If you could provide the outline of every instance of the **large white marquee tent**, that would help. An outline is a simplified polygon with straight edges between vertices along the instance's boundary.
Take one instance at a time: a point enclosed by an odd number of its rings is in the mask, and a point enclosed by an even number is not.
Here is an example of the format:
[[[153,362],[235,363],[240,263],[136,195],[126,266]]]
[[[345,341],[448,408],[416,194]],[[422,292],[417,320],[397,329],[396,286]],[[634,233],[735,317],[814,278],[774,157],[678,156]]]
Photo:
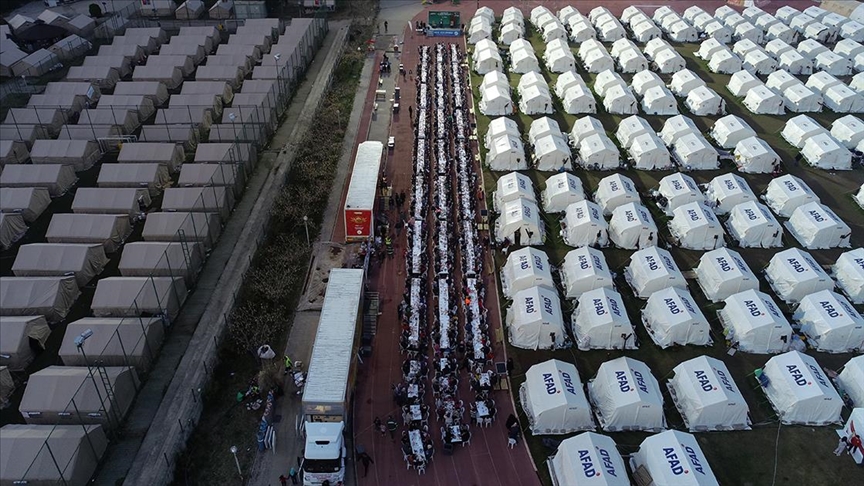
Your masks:
[[[814,358],[797,351],[789,352],[770,358],[762,370],[768,381],[764,391],[783,424],[817,425],[826,425],[840,422],[843,403],[841,398]]]
[[[616,359],[603,362],[598,369],[596,377],[588,382],[588,395],[601,428],[608,432],[637,430],[659,432],[667,427],[663,410],[663,398],[658,381],[652,374],[648,364],[628,357],[621,357]]]
[[[779,298],[788,303],[798,303],[807,295],[823,290],[833,290],[834,282],[811,255],[797,248],[790,248],[774,254],[765,270],[765,277],[771,287]]]
[[[692,433],[710,430],[746,430],[750,429],[749,408],[726,365],[718,359],[707,356],[700,356],[681,363],[674,368],[674,377],[667,382],[674,403],[684,420],[685,424]]]
[[[703,254],[695,271],[697,281],[707,298],[713,302],[720,302],[728,298],[732,295],[747,290],[758,290],[759,286],[758,278],[749,267],[739,253],[726,248],[719,248]]]
[[[799,324],[802,332],[809,338],[810,345],[818,351],[833,353],[851,353],[864,351],[864,319],[844,297],[829,290],[823,290],[806,296],[802,299],[793,316],[793,320]]]
[[[635,334],[624,305],[623,300],[618,292],[608,287],[602,287],[584,293],[579,297],[577,306],[572,316],[572,326],[577,345],[580,350],[599,349],[636,349]]]
[[[655,344],[664,349],[672,346],[691,345],[705,346],[711,344],[710,328],[707,320],[688,290],[676,287],[669,287],[653,293],[648,299],[646,307],[642,310],[642,322]]]
[[[718,310],[718,316],[726,334],[726,339],[743,352],[758,354],[768,354],[784,352],[789,349],[792,335],[792,329],[788,322],[770,296],[754,289],[734,294],[725,300],[725,308]]]
[[[510,341],[513,346],[525,349],[550,349],[557,343],[563,342],[565,337],[564,322],[559,297],[555,290],[544,287],[535,286],[516,292],[513,296],[513,302],[507,311],[507,322]]]
[[[519,393],[521,405],[527,416],[530,429],[533,435],[567,434],[583,430],[591,430],[596,427],[591,414],[591,409],[583,390],[583,386],[577,370],[573,364],[557,360],[550,360],[535,365],[527,370],[524,383],[520,387]]]

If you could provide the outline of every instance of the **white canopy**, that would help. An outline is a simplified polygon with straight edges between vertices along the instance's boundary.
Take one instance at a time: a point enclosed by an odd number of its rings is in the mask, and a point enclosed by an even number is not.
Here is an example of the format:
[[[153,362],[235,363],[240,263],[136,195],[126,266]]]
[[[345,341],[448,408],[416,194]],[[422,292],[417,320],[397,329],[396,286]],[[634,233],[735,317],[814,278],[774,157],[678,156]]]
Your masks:
[[[613,360],[603,362],[598,369],[596,377],[588,382],[588,394],[601,428],[607,432],[639,430],[657,432],[667,428],[663,411],[663,397],[658,382],[645,363],[628,357],[621,357]]]
[[[689,133],[696,133],[701,135],[699,130],[691,119],[682,115],[676,115],[666,120],[660,133],[661,138],[667,146],[673,146],[677,139]]]
[[[710,132],[710,136],[718,143],[720,147],[728,149],[734,148],[740,141],[755,136],[756,132],[742,119],[734,115],[728,115],[716,120]]]
[[[557,360],[549,360],[532,366],[526,373],[525,380],[519,389],[520,403],[528,418],[530,429],[533,435],[567,434],[582,430],[590,430],[595,428],[590,406],[585,396],[577,368],[572,364]]]
[[[852,115],[846,115],[834,121],[831,126],[831,135],[848,149],[855,149],[858,144],[864,139],[864,123],[858,118]]]
[[[73,275],[63,277],[0,277],[0,314],[8,316],[23,316],[42,315],[50,323],[55,323],[63,320],[81,293]]]
[[[604,215],[611,215],[616,207],[632,202],[640,202],[640,197],[635,185],[631,179],[618,173],[616,173],[603,178],[599,181],[597,190],[594,195],[594,200],[603,211]]]
[[[726,339],[736,345],[741,351],[757,354],[768,354],[784,352],[789,349],[792,334],[792,330],[788,322],[770,296],[755,289],[751,289],[734,294],[727,298],[723,309],[718,310],[718,317],[723,326]]]
[[[815,293],[809,294],[802,298],[792,318],[801,326],[801,330],[809,339],[810,345],[818,351],[832,353],[849,353],[860,352],[864,347],[864,318],[852,306],[846,298],[829,290],[823,290]]]
[[[711,209],[701,202],[691,202],[674,209],[668,225],[672,238],[683,248],[694,250],[712,250],[723,246],[725,233],[721,224]]]
[[[47,189],[30,187],[31,188],[4,188],[0,193],[0,212],[7,213],[20,214],[25,222],[29,223],[35,221],[50,205],[51,199]]]
[[[565,298],[570,299],[577,298],[585,292],[604,287],[610,289],[614,287],[613,277],[602,251],[586,246],[568,252],[562,264],[560,274],[565,293]]]
[[[572,485],[577,484],[587,486],[630,486],[623,459],[617,449],[615,443],[610,437],[590,432],[586,432],[579,435],[566,439],[559,445],[556,453],[547,462],[553,483],[558,486]]]
[[[527,176],[517,172],[511,172],[500,177],[496,184],[496,190],[493,194],[493,205],[495,209],[500,210],[504,204],[522,198],[532,202],[536,202],[536,198],[532,180]]]
[[[838,247],[845,248],[851,247],[850,241],[851,231],[850,227],[837,216],[831,209],[817,201],[811,201],[800,206],[793,211],[789,221],[784,224],[789,231],[806,249],[825,249]]]
[[[35,243],[20,246],[11,269],[15,275],[20,277],[57,276],[74,276],[79,287],[84,286],[101,273],[108,261],[104,251],[102,245],[57,243]]]
[[[806,161],[811,165],[815,167],[827,170],[850,170],[852,155],[850,151],[840,144],[832,137],[826,133],[817,133],[809,138],[805,141],[801,150],[801,154]]]
[[[810,117],[806,115],[798,115],[788,120],[781,132],[781,136],[788,142],[795,147],[800,149],[804,147],[806,141],[818,134],[828,134],[828,131]]]
[[[620,164],[620,154],[614,143],[603,133],[597,133],[583,137],[578,144],[579,162],[582,167],[597,170],[610,170],[617,169]]]
[[[728,298],[732,295],[747,290],[759,290],[759,280],[738,252],[724,248],[719,248],[703,254],[695,271],[697,281],[707,298],[713,302],[719,302]]]
[[[606,246],[608,242],[608,224],[604,218],[598,205],[586,199],[569,205],[565,210],[565,214],[561,221],[561,235],[565,244],[572,247],[595,246]]]
[[[178,277],[109,277],[99,280],[91,305],[91,309],[95,317],[136,317],[144,314],[155,315],[164,315],[172,321],[177,315],[187,295],[187,290],[182,278]]]
[[[843,403],[839,395],[814,358],[796,351],[789,352],[770,358],[762,370],[769,381],[764,391],[783,424],[826,425],[840,422]]]
[[[637,349],[633,327],[627,315],[623,300],[618,292],[608,287],[601,287],[583,293],[578,299],[578,304],[572,315],[572,329],[579,349],[584,351],[591,349]]]
[[[674,368],[674,377],[668,381],[668,387],[674,403],[684,420],[685,424],[692,433],[711,430],[750,430],[749,408],[726,365],[718,359],[703,355],[681,363]]]
[[[563,212],[570,204],[581,201],[585,198],[582,182],[578,177],[571,173],[567,172],[563,172],[551,176],[545,181],[546,186],[544,190],[541,194],[541,198],[544,212],[548,214]]]
[[[32,315],[34,316],[0,316],[0,351],[5,357],[3,363],[12,370],[17,371],[26,369],[36,356],[35,350],[30,341],[36,344],[36,347],[44,349],[51,330],[44,316]]]
[[[781,160],[779,156],[768,143],[757,137],[753,136],[742,140],[737,143],[734,150],[735,163],[739,171],[745,173],[772,173],[780,166]]]
[[[730,235],[744,248],[763,248],[782,247],[782,227],[766,207],[754,201],[750,200],[736,205],[731,210],[727,225]]]
[[[645,248],[656,244],[657,226],[647,209],[637,202],[631,202],[620,206],[616,207],[609,222],[609,233],[611,241],[618,247],[626,249],[636,249]]]
[[[713,206],[717,214],[725,214],[731,211],[736,205],[749,201],[755,201],[756,197],[745,180],[741,177],[732,173],[728,173],[716,177],[709,182],[705,191],[705,197]]]
[[[487,147],[486,163],[492,171],[518,170],[526,170],[528,166],[523,143],[520,137],[508,134],[499,136],[493,139]]]
[[[680,165],[686,170],[713,170],[719,168],[719,160],[717,150],[707,142],[700,132],[684,133],[672,143],[672,154],[679,165]]]
[[[851,358],[846,363],[836,379],[837,386],[851,398],[855,407],[858,407],[858,412],[864,412],[863,404],[864,406],[864,355],[859,355]]]
[[[499,274],[501,275],[502,291],[506,297],[511,298],[518,292],[536,286],[541,286],[551,289],[556,289],[551,272],[551,266],[547,255],[544,251],[531,247],[525,247],[510,253]]]
[[[864,303],[864,249],[858,248],[841,254],[833,268],[833,272],[834,276],[837,281],[837,285],[850,300],[852,302],[856,304]]]
[[[500,242],[506,239],[518,245],[541,245],[545,238],[545,228],[541,219],[536,202],[522,198],[505,203],[501,210],[501,214],[495,223],[495,239]]]
[[[669,430],[646,438],[640,445],[639,450],[632,456],[631,463],[632,468],[645,467],[656,485],[720,486],[711,468],[696,439],[693,435],[675,430]]]
[[[711,344],[710,328],[707,320],[690,294],[688,290],[676,287],[669,287],[653,293],[648,299],[646,307],[642,310],[642,321],[655,344],[664,349],[671,346],[688,345],[706,346]]]
[[[641,299],[647,299],[653,293],[668,287],[677,287],[687,289],[687,283],[670,253],[666,250],[655,246],[651,246],[635,252],[631,255],[629,264],[624,271],[625,278],[634,291],[635,295]]]
[[[509,339],[513,346],[524,349],[549,349],[562,342],[566,337],[560,301],[556,290],[545,287],[534,286],[513,293],[513,301],[507,312],[507,323]]]

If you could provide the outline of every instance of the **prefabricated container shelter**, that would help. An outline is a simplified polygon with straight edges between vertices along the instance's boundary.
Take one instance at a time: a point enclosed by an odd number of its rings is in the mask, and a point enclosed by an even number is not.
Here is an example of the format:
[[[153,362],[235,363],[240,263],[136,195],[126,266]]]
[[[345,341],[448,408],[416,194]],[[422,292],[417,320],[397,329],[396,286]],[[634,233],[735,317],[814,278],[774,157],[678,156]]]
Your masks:
[[[729,218],[726,223],[730,235],[737,241],[740,246],[747,248],[774,248],[783,246],[782,238],[783,234],[782,227],[766,207],[754,201],[746,201],[735,206],[731,209]]]
[[[759,290],[759,279],[746,263],[741,255],[735,251],[725,248],[719,248],[702,254],[695,270],[696,279],[705,296],[712,302],[721,302],[734,294],[748,290]]]
[[[512,297],[512,304],[508,309],[506,318],[509,338],[512,345],[519,348],[536,350],[553,348],[565,339],[564,321],[557,291],[546,287],[534,286],[514,293]]]
[[[187,291],[182,278],[178,277],[109,277],[99,280],[97,285],[91,306],[91,310],[96,317],[140,317],[147,314],[164,316],[171,321],[176,317],[187,295]]]
[[[2,315],[0,319],[0,334],[2,338],[0,342],[0,351],[4,356],[4,365],[13,371],[25,370],[36,357],[36,350],[44,349],[51,330],[45,317],[38,315],[26,316],[10,316]]]
[[[559,271],[565,298],[570,299],[579,298],[583,293],[600,288],[614,288],[613,277],[602,251],[585,246],[570,251],[566,255]]]
[[[624,271],[625,278],[633,290],[636,297],[642,299],[647,299],[654,292],[670,287],[678,287],[686,290],[687,285],[683,275],[669,252],[656,246],[649,246],[633,253],[630,258],[629,264]]]
[[[532,366],[526,371],[525,381],[519,388],[519,402],[528,420],[528,427],[533,435],[568,434],[582,430],[591,430],[596,427],[591,413],[591,408],[583,390],[583,386],[576,368],[573,364],[557,360],[549,360]]]
[[[798,351],[790,351],[781,355],[770,358],[762,370],[769,383],[764,387],[767,398],[779,416],[781,423],[814,426],[827,425],[840,423],[843,402],[836,390],[815,359]]]
[[[621,357],[601,364],[594,379],[588,382],[588,394],[600,426],[603,430],[608,432],[641,430],[646,431],[659,431],[667,428],[663,410],[663,398],[658,381],[645,363],[628,357]]]
[[[602,247],[608,245],[608,224],[604,218],[600,209],[596,204],[586,199],[569,205],[565,210],[564,216],[561,220],[561,235],[565,244],[572,247],[595,246]]]
[[[532,247],[525,247],[510,253],[500,272],[501,277],[502,291],[506,297],[512,299],[516,293],[529,288],[539,286],[555,290],[555,284],[552,277],[551,268],[547,254],[543,251]]]
[[[667,383],[672,400],[690,432],[701,432],[713,430],[749,430],[751,423],[749,416],[749,408],[731,373],[723,362],[715,358],[703,355],[678,364],[673,370],[674,376]]]
[[[789,349],[791,340],[792,330],[788,322],[770,296],[755,289],[751,289],[734,294],[724,300],[725,306],[716,313],[723,327],[726,338],[742,352],[757,354],[772,354],[784,352]]]
[[[851,247],[850,238],[852,232],[849,226],[843,221],[829,208],[816,201],[812,201],[803,204],[794,210],[785,225],[787,229],[804,248],[813,249],[847,248]]]
[[[50,277],[0,277],[0,314],[7,316],[25,316],[42,315],[49,324],[63,321],[81,293],[74,276],[52,276]]]
[[[73,214],[65,213],[53,215],[46,233],[46,240],[51,243],[92,243],[101,244],[107,254],[116,252],[132,232],[127,209],[127,214]]]
[[[611,288],[607,287],[600,287],[581,294],[577,301],[577,306],[572,315],[572,328],[578,349],[585,351],[591,349],[636,349],[637,345],[634,336],[633,327],[628,317],[620,294]]]
[[[655,344],[664,349],[673,346],[693,345],[700,346],[711,346],[710,325],[688,290],[675,287],[670,287],[651,294],[642,313],[641,320]]]

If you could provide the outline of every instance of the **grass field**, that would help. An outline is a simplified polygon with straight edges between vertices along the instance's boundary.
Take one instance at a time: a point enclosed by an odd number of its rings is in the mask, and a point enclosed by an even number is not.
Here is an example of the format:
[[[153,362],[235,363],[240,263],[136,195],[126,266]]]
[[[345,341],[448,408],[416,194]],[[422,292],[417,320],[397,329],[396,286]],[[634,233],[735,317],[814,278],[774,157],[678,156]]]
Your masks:
[[[750,407],[754,427],[752,431],[702,433],[697,437],[720,483],[731,485],[772,485],[776,467],[776,484],[853,484],[861,480],[861,471],[847,458],[839,459],[831,454],[837,438],[834,427],[779,426],[775,414],[753,376],[753,371],[763,366],[770,356],[739,354],[729,356],[715,312],[719,306],[707,301],[694,281],[689,288],[711,324],[715,345],[705,348],[689,346],[662,350],[653,344],[643,326],[635,326],[641,346],[637,351],[528,351],[508,346],[508,354],[515,362],[513,393],[523,381],[525,371],[534,364],[553,358],[575,363],[583,381],[593,378],[602,362],[625,355],[646,362],[662,385],[671,377],[673,367],[683,361],[705,354],[720,359],[727,365]],[[861,170],[833,173],[795,163],[796,150],[778,135],[787,120],[795,115],[775,116],[752,115],[725,87],[730,76],[711,73],[704,62],[694,56],[699,44],[674,44],[691,69],[725,99],[728,112],[744,119],[783,159],[785,171],[803,179],[853,230],[852,243],[855,248],[864,243],[864,213],[850,197],[864,181]],[[614,273],[632,323],[638,323],[644,302],[635,298],[623,280],[622,271],[632,252],[608,247],[602,251]],[[657,186],[659,180],[671,172],[621,171],[635,182],[658,225],[661,241],[670,242],[665,217],[647,196],[647,191]],[[558,215],[544,215],[547,239],[540,248],[548,253],[552,265],[558,265],[570,249],[561,241]],[[554,451],[544,446],[540,437],[528,436],[528,443],[544,485],[551,482],[544,460]],[[736,248],[755,272],[762,271],[776,251]],[[617,433],[612,435],[624,455],[634,453],[647,433]],[[667,244],[680,268],[685,271],[694,268],[702,252],[683,250]],[[606,113],[598,96],[598,113],[594,116],[603,123],[610,138],[617,143],[614,134],[622,117]],[[610,172],[573,171],[582,181],[587,195],[595,192],[599,180]],[[852,356],[812,353],[823,367],[837,370]],[[556,98],[554,118],[566,135],[579,116],[565,114]],[[683,421],[665,391],[666,415],[669,428],[683,429]],[[771,179],[770,175],[741,174],[756,194],[762,193]],[[691,116],[679,98],[679,112],[693,119],[704,135],[718,118]],[[715,171],[689,172],[698,183],[705,183],[720,174],[733,171],[734,167],[728,164]],[[545,44],[535,29],[526,22],[527,36],[541,62]],[[482,144],[490,119],[476,111],[477,132],[481,147],[481,158],[485,158],[486,150]],[[823,265],[833,264],[841,250],[819,250],[809,252]],[[517,113],[510,116],[518,124],[527,148],[527,132],[534,118]],[[501,174],[484,169],[484,183],[487,195],[491,195]],[[530,170],[525,172],[533,181],[538,194],[544,187],[545,179],[551,174]],[[826,112],[809,115],[827,128],[842,115]],[[640,114],[659,132],[666,117]],[[471,79],[475,101],[479,101],[478,87],[483,78],[472,72]],[[576,70],[591,88],[595,77],[580,67]],[[558,76],[544,68],[543,73],[552,89]],[[574,303],[562,301],[565,319],[569,319]],[[787,234],[784,238],[784,246],[801,246]],[[519,75],[510,73],[509,77],[514,94]],[[506,313],[507,302],[502,294],[502,320]],[[495,262],[500,266],[505,258],[498,252]],[[762,291],[773,294],[763,280]],[[575,56],[579,47],[570,44]],[[661,75],[667,83],[672,76]],[[631,75],[624,74],[624,79],[629,82]],[[783,306],[788,318],[791,310]],[[619,146],[622,157],[627,152]]]

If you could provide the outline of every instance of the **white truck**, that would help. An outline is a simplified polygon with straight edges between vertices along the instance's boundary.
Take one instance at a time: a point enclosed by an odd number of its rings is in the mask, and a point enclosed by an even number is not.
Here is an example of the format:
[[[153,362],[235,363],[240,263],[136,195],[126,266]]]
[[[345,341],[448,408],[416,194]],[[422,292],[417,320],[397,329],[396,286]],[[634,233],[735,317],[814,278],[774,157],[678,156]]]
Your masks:
[[[302,0],[303,9],[306,14],[311,14],[318,10],[323,9],[332,11],[335,10],[335,6],[336,0]]]
[[[298,417],[298,435],[305,443],[303,459],[300,467],[304,485],[321,485],[326,479],[333,485],[345,479],[345,462],[347,454],[344,437],[349,406],[356,376],[356,366],[361,334],[361,319],[364,284],[364,271],[360,269],[332,269],[330,274],[302,397],[302,417]]]

